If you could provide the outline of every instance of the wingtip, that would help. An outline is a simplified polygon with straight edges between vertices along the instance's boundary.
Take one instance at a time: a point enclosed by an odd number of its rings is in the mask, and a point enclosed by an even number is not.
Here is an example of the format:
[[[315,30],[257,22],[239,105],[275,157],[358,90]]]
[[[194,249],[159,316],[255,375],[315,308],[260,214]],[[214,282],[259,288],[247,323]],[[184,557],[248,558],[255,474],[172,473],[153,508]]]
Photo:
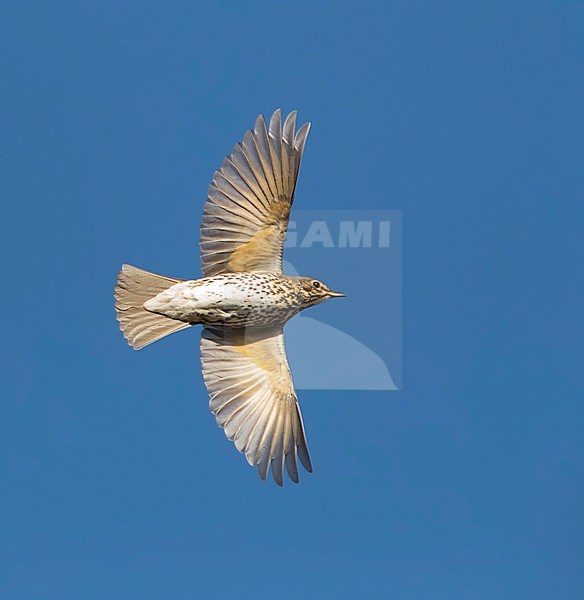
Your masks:
[[[293,109],[287,116],[284,122],[283,127],[283,138],[288,146],[293,147],[295,135],[294,136],[296,125],[297,111]]]
[[[311,128],[311,122],[307,122],[301,126],[296,133],[294,140],[294,146],[296,150],[302,153],[309,133]]]
[[[307,472],[313,473],[313,468],[308,450],[306,446],[298,446],[297,451],[298,457],[302,465]]]
[[[254,131],[257,133],[262,130],[266,130],[265,123],[265,118],[263,114],[259,114],[255,122]]]
[[[282,122],[281,115],[282,117],[282,112],[281,108],[277,108],[274,112],[270,120],[269,128],[269,132],[271,136],[277,139],[281,138],[282,132]]]
[[[284,126],[291,122],[295,122],[297,118],[298,110],[294,109],[287,115],[284,121]]]

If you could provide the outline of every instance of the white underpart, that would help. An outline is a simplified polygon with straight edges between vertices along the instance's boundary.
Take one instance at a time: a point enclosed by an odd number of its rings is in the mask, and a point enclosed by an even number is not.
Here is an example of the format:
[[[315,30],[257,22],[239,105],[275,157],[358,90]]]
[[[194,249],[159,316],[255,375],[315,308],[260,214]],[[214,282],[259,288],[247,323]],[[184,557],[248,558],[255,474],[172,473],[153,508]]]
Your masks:
[[[211,314],[227,316],[239,306],[250,300],[249,292],[222,279],[210,279],[204,283],[189,281],[178,283],[144,303],[144,308],[149,311],[159,313],[175,319],[186,320],[195,320],[200,317]]]

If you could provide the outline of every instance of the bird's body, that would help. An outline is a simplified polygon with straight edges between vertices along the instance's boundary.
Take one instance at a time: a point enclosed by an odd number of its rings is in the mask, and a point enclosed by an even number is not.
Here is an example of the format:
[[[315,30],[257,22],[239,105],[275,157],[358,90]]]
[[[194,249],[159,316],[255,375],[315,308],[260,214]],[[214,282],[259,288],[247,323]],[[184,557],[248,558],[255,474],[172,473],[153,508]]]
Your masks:
[[[117,316],[121,329],[131,346],[137,350],[171,333],[202,324],[201,353],[203,376],[210,398],[210,407],[219,425],[264,479],[270,469],[277,484],[282,485],[284,467],[292,481],[298,482],[297,457],[309,473],[312,469],[297,398],[285,355],[283,325],[301,310],[342,294],[334,292],[320,281],[306,277],[291,277],[282,273],[282,253],[297,178],[309,124],[295,132],[296,112],[291,113],[282,124],[281,112],[276,110],[267,128],[262,116],[258,117],[253,131],[249,131],[214,175],[204,209],[200,243],[203,278],[187,281],[154,274],[130,265],[122,265],[115,291]]]
[[[291,318],[305,307],[305,296],[306,278],[288,276],[280,273],[266,272],[244,272],[223,274],[201,279],[180,282],[163,291],[144,304],[146,310],[191,324],[218,325],[233,327],[249,327],[282,326]]]

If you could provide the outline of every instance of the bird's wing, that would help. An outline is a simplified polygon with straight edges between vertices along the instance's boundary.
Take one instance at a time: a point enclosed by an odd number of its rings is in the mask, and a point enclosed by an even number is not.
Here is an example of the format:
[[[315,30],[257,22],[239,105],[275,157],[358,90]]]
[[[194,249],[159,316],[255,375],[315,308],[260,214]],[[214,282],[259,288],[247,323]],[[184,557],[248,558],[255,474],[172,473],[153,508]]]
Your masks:
[[[201,227],[200,244],[203,276],[211,276],[227,272],[258,271],[263,270],[281,272],[283,246],[302,155],[310,124],[306,123],[295,134],[296,112],[289,113],[282,127],[281,112],[278,108],[271,118],[268,131],[262,114],[256,121],[254,130],[246,133],[242,142],[236,145],[231,155],[225,158],[220,169],[216,171],[209,189]]]
[[[201,342],[201,354],[203,377],[210,396],[210,408],[229,439],[235,442],[237,449],[244,453],[250,465],[257,466],[260,477],[265,481],[270,465],[274,479],[280,487],[283,482],[283,465],[292,481],[298,483],[297,455],[306,470],[312,472],[298,400],[294,389],[286,357],[282,330],[253,328],[241,329],[204,327]]]

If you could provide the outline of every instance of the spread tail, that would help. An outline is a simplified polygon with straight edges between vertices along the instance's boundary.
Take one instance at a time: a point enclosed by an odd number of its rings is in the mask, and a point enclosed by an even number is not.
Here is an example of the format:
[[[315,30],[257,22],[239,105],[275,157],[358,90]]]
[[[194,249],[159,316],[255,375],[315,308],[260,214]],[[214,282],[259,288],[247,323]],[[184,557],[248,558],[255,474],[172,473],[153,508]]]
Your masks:
[[[190,325],[147,310],[143,307],[144,303],[182,280],[170,278],[154,274],[130,265],[123,265],[119,274],[115,292],[117,319],[120,324],[120,328],[128,342],[134,349],[138,350],[169,334],[186,328]]]

